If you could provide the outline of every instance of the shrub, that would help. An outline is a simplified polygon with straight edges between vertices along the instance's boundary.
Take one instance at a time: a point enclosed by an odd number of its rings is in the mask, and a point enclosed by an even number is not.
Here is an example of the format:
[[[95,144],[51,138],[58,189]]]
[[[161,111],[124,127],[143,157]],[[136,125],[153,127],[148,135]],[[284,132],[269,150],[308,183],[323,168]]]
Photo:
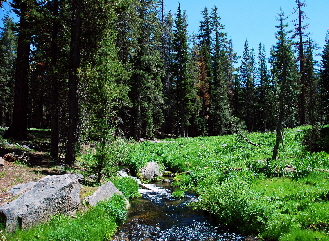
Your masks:
[[[263,231],[261,235],[265,240],[279,240],[280,237],[284,234],[289,233],[290,230],[292,225],[292,217],[288,214],[283,214],[279,212],[274,211],[271,216],[271,217],[268,221],[266,227]]]
[[[113,178],[112,181],[117,188],[122,192],[127,199],[132,199],[140,196],[139,192],[138,191],[138,184],[136,180],[130,177],[123,177],[121,178]]]
[[[183,198],[185,196],[185,192],[181,189],[175,189],[172,194],[172,197],[177,198]]]
[[[82,155],[81,165],[83,168],[83,172],[84,176],[96,175],[96,182],[100,183],[103,177],[109,177],[113,175],[117,171],[119,162],[126,158],[128,151],[126,143],[123,139],[111,136],[105,140],[107,141],[97,143],[95,150],[89,150],[89,153]]]
[[[219,223],[227,226],[231,228],[238,228],[239,231],[243,233],[253,234],[257,234],[264,229],[266,221],[266,215],[268,212],[267,207],[261,201],[262,198],[255,192],[250,189],[249,184],[239,177],[232,177],[226,180],[220,185],[206,186],[204,190],[200,190],[200,198],[198,202],[191,204],[196,208],[201,208],[215,215]]]

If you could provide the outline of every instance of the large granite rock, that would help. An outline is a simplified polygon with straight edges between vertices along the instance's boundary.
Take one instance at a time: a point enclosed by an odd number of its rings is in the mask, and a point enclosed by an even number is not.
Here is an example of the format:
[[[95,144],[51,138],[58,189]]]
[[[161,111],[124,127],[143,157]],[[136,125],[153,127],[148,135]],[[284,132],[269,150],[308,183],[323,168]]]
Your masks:
[[[5,163],[3,162],[5,161],[1,156],[0,159],[0,167],[4,166]]]
[[[90,196],[86,198],[86,201],[89,205],[94,206],[99,202],[104,200],[109,199],[115,194],[116,194],[120,195],[124,197],[123,193],[117,189],[115,185],[111,182],[109,181],[101,186]],[[130,205],[128,200],[126,200],[126,208],[128,209]]]
[[[62,175],[46,176],[33,185],[31,189],[23,194],[15,200],[5,205],[0,208],[0,226],[5,227],[6,231],[11,232],[15,231],[18,228],[28,228],[40,222],[46,221],[48,219],[52,216],[58,214],[66,214],[74,212],[80,204],[80,199],[79,195],[80,191],[79,176],[72,174]]]
[[[25,183],[16,185],[11,188],[8,192],[9,193],[13,195],[14,196],[18,196],[30,190],[34,187],[37,182],[28,182],[30,183]]]
[[[161,176],[159,164],[155,162],[148,162],[144,167],[140,169],[139,174],[141,179],[151,180],[157,177],[157,176]]]

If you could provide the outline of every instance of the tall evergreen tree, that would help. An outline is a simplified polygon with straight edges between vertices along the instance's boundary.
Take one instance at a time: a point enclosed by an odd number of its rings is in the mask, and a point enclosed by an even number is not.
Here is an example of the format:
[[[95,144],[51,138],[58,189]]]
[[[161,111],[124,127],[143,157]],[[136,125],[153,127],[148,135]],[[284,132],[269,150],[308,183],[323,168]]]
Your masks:
[[[292,49],[292,44],[288,37],[288,31],[285,29],[289,26],[284,23],[286,19],[282,10],[279,15],[279,25],[277,26],[278,30],[276,34],[277,42],[273,49],[272,54],[273,75],[277,84],[278,98],[276,133],[276,142],[273,151],[272,159],[276,159],[278,154],[279,146],[283,139],[282,134],[282,130],[284,126],[293,127],[295,123],[294,120],[294,116],[296,116],[295,107],[297,92],[296,94],[297,86],[297,81],[298,77],[296,65],[294,59],[294,55]]]
[[[16,44],[17,38],[13,31],[15,25],[12,19],[7,15],[3,20],[3,28],[1,28],[0,37],[0,126],[10,126],[11,115],[13,106],[12,98],[13,99],[14,72],[14,66],[16,55]]]
[[[173,81],[175,88],[175,106],[174,110],[176,114],[175,122],[177,135],[184,137],[189,135],[188,134],[189,118],[191,117],[191,113],[193,109],[193,93],[194,85],[193,81],[189,78],[188,73],[188,67],[189,59],[188,52],[187,25],[186,14],[181,9],[180,4],[179,4],[175,20],[174,32],[173,49],[173,54],[174,54],[172,67],[173,71]]]
[[[203,130],[203,135],[207,134],[207,128],[208,130],[207,124],[209,116],[210,98],[210,84],[212,80],[212,62],[211,55],[212,49],[211,51],[212,43],[212,34],[211,17],[208,11],[208,8],[205,7],[201,13],[203,17],[203,19],[200,23],[198,38],[199,52],[199,76],[198,91],[198,95],[202,103],[201,108],[199,119],[199,125],[202,125],[201,130]]]
[[[310,38],[309,40],[305,50],[305,64],[304,69],[306,82],[305,84],[307,88],[306,89],[306,95],[305,99],[306,109],[306,122],[314,126],[316,122],[319,121],[319,115],[318,94],[317,86],[318,84],[318,74],[316,69],[315,68],[316,62],[314,59],[314,45]]]
[[[166,133],[174,134],[174,127],[175,123],[174,118],[175,115],[172,110],[174,107],[174,102],[175,104],[174,97],[175,93],[174,89],[172,71],[173,57],[173,48],[174,32],[173,34],[174,20],[172,14],[169,12],[165,17],[163,22],[162,51],[162,58],[164,62],[164,75],[162,79],[163,90],[164,100],[164,111],[163,109],[164,117],[164,121],[162,131],[162,136]]]
[[[51,51],[51,60],[52,72],[51,77],[52,81],[51,82],[51,90],[52,88],[51,95],[52,104],[51,123],[51,149],[50,153],[53,158],[57,159],[59,155],[59,112],[60,104],[59,99],[60,101],[59,94],[59,84],[57,67],[59,56],[58,40],[59,28],[59,0],[53,0],[51,5],[52,7],[52,18]]]
[[[274,129],[275,125],[275,105],[273,104],[276,100],[275,99],[275,86],[271,78],[267,65],[266,55],[265,50],[265,46],[260,43],[259,45],[258,60],[258,81],[259,85],[257,93],[258,93],[258,108],[259,114],[256,118],[258,119],[258,130],[263,131],[270,130]]]
[[[240,113],[243,114],[239,117],[244,120],[248,131],[256,131],[256,118],[255,120],[256,114],[256,108],[255,104],[256,102],[255,79],[256,70],[255,67],[255,57],[253,49],[249,50],[249,45],[247,39],[245,42],[243,55],[240,68],[239,67],[239,72],[241,80],[242,88],[242,102],[241,109]]]
[[[213,7],[211,14],[211,22],[212,30],[214,33],[214,44],[212,52],[212,70],[213,76],[212,81],[210,85],[210,107],[209,114],[210,112],[209,125],[209,134],[214,135],[222,135],[230,132],[230,128],[231,117],[230,114],[228,96],[228,84],[230,80],[228,77],[231,75],[226,71],[232,63],[230,63],[228,48],[227,34],[223,32],[224,26],[220,22],[220,18],[217,13],[217,7]]]
[[[199,96],[198,95],[198,89],[197,87],[199,83],[199,55],[200,57],[199,51],[199,47],[195,40],[191,40],[193,41],[193,46],[189,51],[189,58],[187,66],[188,72],[188,77],[190,85],[190,86],[194,86],[191,89],[191,102],[193,103],[191,106],[191,112],[189,131],[189,136],[197,136],[203,133],[207,132],[208,131],[201,128],[205,128],[204,122],[200,121],[200,114],[202,107],[202,103]]]
[[[33,0],[21,1],[23,0],[15,0],[12,5],[14,12],[18,15],[20,19],[19,24],[19,29],[17,47],[17,55],[15,69],[15,85],[14,102],[12,122],[8,130],[6,132],[4,136],[22,140],[27,138],[28,116],[28,104],[29,82],[29,72],[30,68],[29,61],[30,50],[31,36],[32,32],[31,31],[32,26],[31,23],[33,19],[33,10],[36,6],[36,2]]]
[[[69,67],[69,88],[68,101],[69,113],[68,134],[66,151],[65,158],[65,164],[70,166],[74,164],[79,135],[78,131],[79,119],[78,87],[79,83],[79,79],[78,72],[81,65],[81,41],[82,19],[81,15],[82,11],[82,4],[83,4],[81,0],[73,0],[71,4],[72,23],[71,28],[70,50]]]
[[[142,137],[153,138],[155,133],[161,125],[163,120],[162,109],[163,100],[161,79],[163,74],[163,64],[161,60],[161,51],[160,53],[161,39],[160,22],[157,16],[157,12],[154,6],[154,1],[149,1],[141,0],[137,7],[138,22],[135,24],[137,35],[135,39],[137,46],[136,44],[135,54],[131,57],[132,73],[130,81],[130,91],[129,95],[132,102],[131,117],[131,133],[134,139],[138,140]]]
[[[228,58],[229,61],[225,69],[226,76],[228,80],[228,91],[229,109],[230,107],[232,117],[237,116],[238,116],[237,111],[239,110],[238,105],[239,107],[239,101],[240,85],[238,76],[237,71],[238,70],[235,66],[237,65],[239,57],[237,55],[234,51],[233,48],[233,43],[231,38],[228,42],[227,48]]]
[[[123,134],[120,129],[120,125],[121,119],[120,115],[123,108],[129,106],[127,81],[129,74],[123,69],[123,64],[119,61],[117,48],[114,43],[116,38],[115,28],[116,12],[121,10],[118,7],[100,2],[98,6],[93,13],[93,22],[101,24],[102,27],[95,32],[101,38],[97,38],[97,49],[95,49],[95,56],[84,63],[81,72],[81,84],[80,88],[81,104],[81,121],[82,139],[88,142],[92,141],[98,143],[103,147],[110,144],[108,142],[109,136],[114,134],[119,135]]]
[[[328,30],[326,37],[325,44],[323,50],[321,64],[320,79],[320,83],[321,103],[321,108],[322,122],[324,123],[328,123],[329,119],[329,32]]]
[[[308,88],[307,83],[310,82],[306,79],[307,75],[305,71],[305,60],[306,62],[305,54],[305,50],[306,38],[308,34],[304,31],[307,29],[307,25],[304,25],[304,21],[306,17],[305,13],[302,9],[306,6],[305,2],[301,2],[300,0],[296,0],[297,7],[296,12],[298,15],[298,19],[295,25],[295,31],[292,38],[298,38],[296,45],[297,45],[298,55],[299,68],[300,82],[299,80],[300,88],[300,93],[298,97],[299,124],[302,125],[306,123],[307,108],[306,107],[307,90]]]

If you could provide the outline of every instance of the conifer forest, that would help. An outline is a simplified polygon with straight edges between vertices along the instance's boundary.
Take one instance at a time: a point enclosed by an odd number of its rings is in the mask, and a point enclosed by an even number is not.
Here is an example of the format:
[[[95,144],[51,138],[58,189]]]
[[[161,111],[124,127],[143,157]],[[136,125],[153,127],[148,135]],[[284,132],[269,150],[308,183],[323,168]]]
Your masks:
[[[246,39],[240,57],[235,50],[235,39],[230,38],[220,15],[220,6],[200,9],[199,29],[193,34],[188,31],[188,17],[183,5],[177,2],[176,11],[166,11],[166,0],[0,0],[0,49],[0,156],[0,219],[0,240],[220,240],[228,233],[235,240],[294,241],[329,240],[329,29],[322,47],[313,40],[308,21],[306,0],[291,0],[294,6],[287,15],[278,9],[273,34],[273,46],[251,46]],[[42,175],[78,174],[81,190],[76,215],[55,215],[49,222],[37,224],[33,228],[23,229],[21,216],[29,216],[15,211],[20,229],[14,233],[6,232],[7,219],[1,210],[20,198],[8,194],[13,185],[38,180]],[[197,210],[211,223],[213,238],[201,239],[200,232],[206,225],[187,215],[192,224],[188,225],[172,214],[175,205],[181,210]],[[111,182],[119,190],[92,208],[86,200],[104,182]],[[139,192],[145,183],[156,186],[160,183],[168,195],[160,203],[146,203],[145,192]],[[175,219],[181,223],[160,229],[163,219]],[[122,230],[130,230],[135,235],[144,235],[141,239],[132,238],[126,233],[119,239]],[[150,178],[143,176],[149,166],[157,166]],[[146,225],[145,219],[154,221],[155,225]],[[159,214],[159,205],[165,212],[164,217]],[[170,235],[181,238],[164,238],[163,234]],[[30,206],[25,204],[18,207],[25,210]],[[134,208],[144,212],[140,214],[133,213]],[[175,229],[182,224],[189,229]],[[145,212],[140,203],[149,207]],[[146,188],[154,196],[154,189]],[[122,227],[132,222],[131,228]],[[128,199],[132,205],[128,211]],[[131,212],[136,215],[129,220]]]
[[[0,34],[0,126],[7,128],[3,137],[21,140],[27,139],[27,129],[32,128],[51,129],[51,156],[57,159],[60,153],[65,153],[65,164],[74,165],[78,145],[92,141],[105,142],[113,135],[136,140],[172,137],[217,136],[237,133],[242,129],[251,132],[277,131],[279,145],[281,129],[305,125],[322,125],[329,122],[329,35],[321,55],[321,61],[315,61],[316,43],[309,37],[303,3],[296,0],[296,12],[288,18],[280,11],[277,16],[276,43],[267,54],[264,45],[252,46],[245,42],[243,55],[238,57],[234,50],[234,39],[229,39],[217,7],[200,9],[202,13],[198,32],[192,36],[187,32],[187,17],[183,7],[178,4],[177,11],[173,13],[164,11],[164,2],[157,0],[118,0],[114,1],[100,0],[49,0],[13,0],[10,5],[18,20],[14,22],[11,16],[5,16]],[[292,17],[295,21],[291,24]]]

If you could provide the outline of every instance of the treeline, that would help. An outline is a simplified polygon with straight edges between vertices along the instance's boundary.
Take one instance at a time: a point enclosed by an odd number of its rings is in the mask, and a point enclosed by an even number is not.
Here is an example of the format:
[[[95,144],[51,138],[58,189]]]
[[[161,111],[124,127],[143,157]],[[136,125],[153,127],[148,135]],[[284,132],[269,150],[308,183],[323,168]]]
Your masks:
[[[270,57],[266,56],[265,48],[260,42],[257,53],[245,42],[244,51],[240,61],[233,49],[232,40],[228,38],[216,7],[203,10],[198,33],[190,37],[187,31],[187,16],[179,4],[176,14],[164,12],[164,1],[140,0],[119,0],[115,1],[97,0],[84,1],[80,0],[64,1],[12,0],[11,7],[19,19],[18,25],[8,16],[3,19],[4,26],[0,33],[0,125],[9,127],[4,136],[16,139],[27,139],[27,127],[52,129],[51,155],[57,159],[61,145],[66,154],[66,164],[73,165],[78,142],[95,141],[105,144],[108,136],[116,135],[135,139],[174,136],[223,135],[233,133],[242,126],[249,131],[265,131],[307,124],[324,123],[328,121],[329,75],[329,38],[326,42],[320,65],[314,60],[315,44],[308,36],[305,20],[305,4],[296,0],[295,19],[293,29],[286,24],[293,19],[286,19],[282,11],[278,14],[277,41],[271,50]]]

